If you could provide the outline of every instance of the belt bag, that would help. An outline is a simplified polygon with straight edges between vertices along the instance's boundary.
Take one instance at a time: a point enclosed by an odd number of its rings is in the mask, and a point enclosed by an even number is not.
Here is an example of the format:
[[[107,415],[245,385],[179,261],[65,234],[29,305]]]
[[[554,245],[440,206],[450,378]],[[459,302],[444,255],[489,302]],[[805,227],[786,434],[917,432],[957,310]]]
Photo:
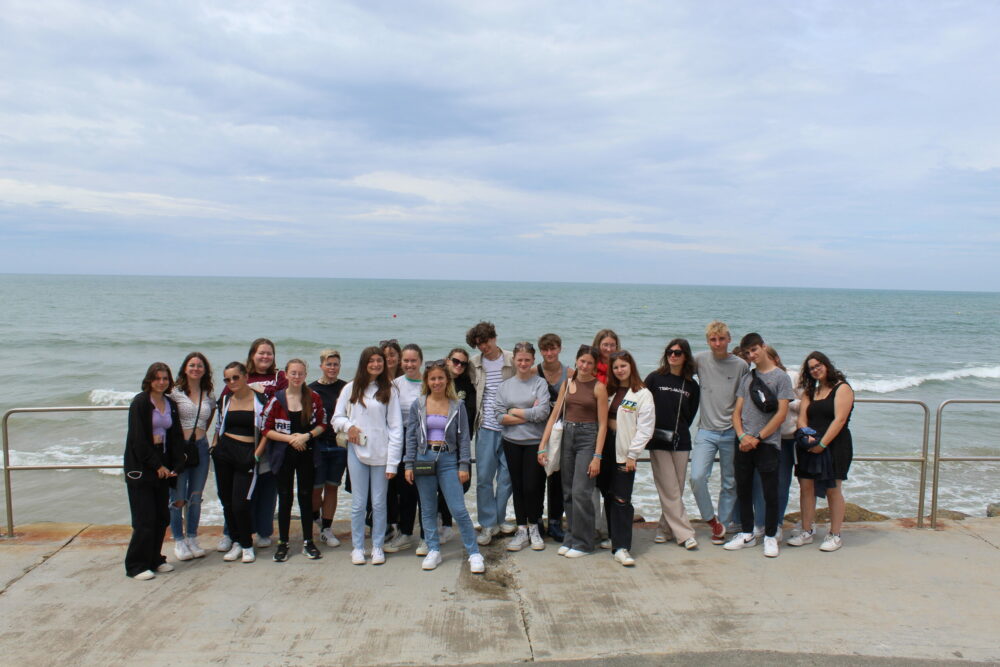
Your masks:
[[[442,450],[438,450],[437,455],[433,460],[425,461],[415,461],[413,470],[415,476],[436,476],[436,467],[438,459]]]

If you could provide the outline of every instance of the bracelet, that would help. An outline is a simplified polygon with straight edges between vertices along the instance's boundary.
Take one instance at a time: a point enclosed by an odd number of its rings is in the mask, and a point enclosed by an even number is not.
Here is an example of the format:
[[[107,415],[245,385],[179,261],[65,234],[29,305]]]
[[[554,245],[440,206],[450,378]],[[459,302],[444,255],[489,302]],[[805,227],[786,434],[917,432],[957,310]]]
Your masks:
[[[739,434],[738,439],[739,441],[743,441],[741,440],[747,435],[744,431],[744,433]]]
[[[536,452],[539,454],[546,453],[547,451],[547,449],[541,449]]]
[[[254,456],[255,460],[255,462],[260,462],[260,456],[255,454]]]
[[[593,458],[602,459],[604,459],[603,458],[602,454],[596,453],[593,456]]]
[[[818,441],[820,442],[818,443],[821,448],[825,450],[826,449],[828,445],[824,444],[822,441]]]

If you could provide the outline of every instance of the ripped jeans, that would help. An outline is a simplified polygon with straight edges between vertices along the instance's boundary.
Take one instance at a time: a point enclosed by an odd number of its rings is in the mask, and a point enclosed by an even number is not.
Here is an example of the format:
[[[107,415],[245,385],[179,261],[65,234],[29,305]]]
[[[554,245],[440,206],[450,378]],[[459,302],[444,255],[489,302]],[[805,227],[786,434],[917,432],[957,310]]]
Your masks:
[[[632,549],[632,534],[634,514],[634,507],[631,501],[636,471],[626,472],[624,464],[615,463],[611,479],[609,492],[605,497],[605,510],[607,514],[609,534],[612,544],[612,553],[616,552],[620,549]],[[613,460],[615,455],[613,448],[610,454]]]
[[[174,540],[196,537],[200,521],[202,497],[208,474],[209,465],[208,440],[204,437],[196,441],[199,453],[199,464],[192,468],[185,468],[177,477],[176,486],[169,489],[169,507],[171,532]],[[177,501],[184,501],[184,507],[176,507]],[[185,511],[187,515],[186,530],[183,515]]]

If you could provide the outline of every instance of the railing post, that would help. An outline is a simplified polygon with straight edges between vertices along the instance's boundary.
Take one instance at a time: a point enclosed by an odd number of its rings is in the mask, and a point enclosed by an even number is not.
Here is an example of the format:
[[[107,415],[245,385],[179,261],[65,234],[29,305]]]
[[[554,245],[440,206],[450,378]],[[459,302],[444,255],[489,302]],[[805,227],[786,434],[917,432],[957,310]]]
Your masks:
[[[2,441],[3,451],[4,473],[5,501],[7,532],[4,537],[12,538],[14,535],[14,525],[12,505],[11,478],[8,436],[8,419],[13,410],[7,410],[2,417]]]

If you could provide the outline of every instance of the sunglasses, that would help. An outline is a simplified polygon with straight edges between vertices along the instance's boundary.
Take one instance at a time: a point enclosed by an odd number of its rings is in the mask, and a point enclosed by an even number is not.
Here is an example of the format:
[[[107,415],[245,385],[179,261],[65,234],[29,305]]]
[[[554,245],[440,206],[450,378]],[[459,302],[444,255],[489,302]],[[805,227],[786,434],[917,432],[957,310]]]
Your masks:
[[[396,347],[400,346],[397,339],[389,339],[380,341],[379,346],[380,349],[383,349],[389,346]]]
[[[240,375],[235,375],[233,376],[224,376],[224,379],[223,377],[225,383],[229,383],[238,381],[242,376]]]
[[[667,355],[671,357],[678,356],[683,356],[684,352],[680,349],[671,349],[667,351]]]
[[[440,359],[438,360],[430,361],[425,363],[425,369],[429,369],[437,367],[445,367],[446,359]]]
[[[462,360],[454,357],[450,357],[449,360],[452,364],[459,366],[468,366],[470,361],[466,360]]]

